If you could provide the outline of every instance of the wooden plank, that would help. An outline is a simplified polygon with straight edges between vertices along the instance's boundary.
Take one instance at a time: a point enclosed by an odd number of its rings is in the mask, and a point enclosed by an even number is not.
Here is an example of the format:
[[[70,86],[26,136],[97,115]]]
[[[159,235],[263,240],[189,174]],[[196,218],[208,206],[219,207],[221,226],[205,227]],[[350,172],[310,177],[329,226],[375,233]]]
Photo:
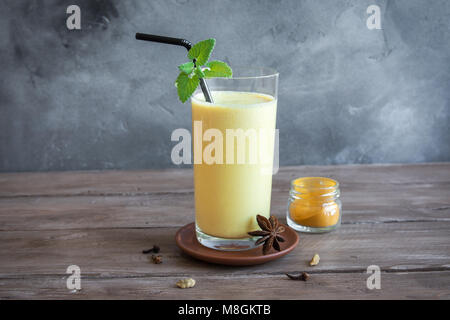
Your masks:
[[[319,235],[301,235],[300,245],[291,253],[282,259],[264,265],[241,268],[235,268],[209,264],[195,260],[183,254],[176,246],[174,239],[177,228],[128,229],[92,229],[45,231],[0,231],[0,277],[16,277],[20,275],[64,275],[67,266],[74,264],[79,265],[85,275],[108,277],[183,275],[228,275],[270,273],[278,273],[313,270],[319,272],[365,271],[368,265],[376,264],[386,271],[406,271],[410,270],[427,271],[450,270],[450,222],[430,223],[416,223],[354,224],[345,225],[335,232]],[[160,245],[164,263],[158,266],[150,262],[148,255],[142,255],[141,250],[151,247],[155,243]],[[321,263],[313,268],[306,264],[315,253],[320,253]]]
[[[381,273],[381,289],[368,290],[366,284],[368,273],[312,273],[309,282],[287,280],[284,275],[244,275],[222,276],[218,274],[213,276],[196,276],[196,287],[182,290],[174,286],[179,277],[153,277],[108,279],[88,278],[81,278],[81,291],[74,291],[66,289],[66,276],[11,279],[0,279],[0,299],[180,299],[184,300],[203,299],[359,299],[450,299],[450,271],[439,272],[387,273]]]
[[[178,193],[176,194],[156,194],[132,196],[88,196],[66,197],[61,196],[37,197],[16,197],[0,199],[0,230],[40,230],[110,228],[145,227],[178,227],[194,221],[194,202],[193,193]],[[437,189],[412,186],[408,188],[398,187],[395,191],[388,188],[381,190],[363,190],[347,187],[342,190],[343,210],[343,224],[362,223],[372,223],[414,221],[450,221],[450,201],[447,195],[447,190],[442,188]],[[272,197],[272,213],[284,221],[287,205],[288,192],[274,190]]]
[[[167,195],[123,196],[108,196],[51,197],[33,197],[0,199],[0,230],[46,230],[69,229],[116,228],[127,228],[166,227],[181,226],[194,221],[194,201],[192,193]]]
[[[193,188],[193,177],[192,170],[186,169],[169,169],[165,170],[127,171],[117,171],[57,172],[27,173],[4,173],[0,174],[0,197],[23,196],[68,195],[72,196],[77,195],[131,195],[153,193],[176,192],[191,192]]]
[[[168,169],[167,170],[121,171],[59,172],[35,173],[0,173],[0,197],[51,195],[133,195],[153,193],[176,192],[193,192],[193,180],[192,169]],[[361,187],[378,184],[386,185],[390,184],[398,186],[410,183],[420,184],[427,188],[429,183],[440,184],[448,187],[450,179],[450,163],[430,163],[432,164],[384,165],[352,165],[330,166],[307,166],[281,167],[279,173],[274,176],[273,186],[275,190],[287,190],[292,179],[302,176],[325,176],[334,178],[340,181],[344,188],[348,184]]]

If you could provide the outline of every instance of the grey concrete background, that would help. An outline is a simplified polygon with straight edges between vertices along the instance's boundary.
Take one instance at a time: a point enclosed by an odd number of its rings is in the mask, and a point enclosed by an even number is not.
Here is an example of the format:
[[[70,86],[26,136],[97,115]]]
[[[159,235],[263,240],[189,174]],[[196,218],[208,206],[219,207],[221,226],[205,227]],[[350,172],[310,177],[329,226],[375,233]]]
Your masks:
[[[211,37],[218,39],[213,57],[237,65],[271,66],[280,72],[278,127],[280,131],[280,164],[320,164],[449,161],[450,69],[450,1],[403,0],[399,1],[334,0],[190,1],[186,0],[118,1],[71,0],[67,1],[0,1],[0,171],[161,168],[171,167],[170,152],[174,144],[169,136],[174,128],[190,128],[190,105],[178,102],[173,82],[177,75],[177,65],[186,61],[184,49],[133,40],[136,31],[188,38],[194,42]],[[69,31],[66,27],[66,7],[77,3],[81,8],[82,31]],[[382,11],[382,30],[368,30],[366,8],[371,4],[378,4]]]

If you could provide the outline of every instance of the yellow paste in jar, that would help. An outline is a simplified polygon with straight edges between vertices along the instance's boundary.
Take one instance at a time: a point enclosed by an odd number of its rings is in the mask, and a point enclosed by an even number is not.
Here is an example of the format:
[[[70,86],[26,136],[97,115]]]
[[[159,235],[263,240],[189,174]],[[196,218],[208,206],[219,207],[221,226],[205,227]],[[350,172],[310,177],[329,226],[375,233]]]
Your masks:
[[[293,201],[289,205],[289,213],[292,220],[303,226],[319,228],[332,226],[338,223],[340,214],[340,209],[337,202],[336,204],[338,184],[335,180],[321,177],[310,177],[306,178],[300,178],[293,181],[291,192],[295,194]]]

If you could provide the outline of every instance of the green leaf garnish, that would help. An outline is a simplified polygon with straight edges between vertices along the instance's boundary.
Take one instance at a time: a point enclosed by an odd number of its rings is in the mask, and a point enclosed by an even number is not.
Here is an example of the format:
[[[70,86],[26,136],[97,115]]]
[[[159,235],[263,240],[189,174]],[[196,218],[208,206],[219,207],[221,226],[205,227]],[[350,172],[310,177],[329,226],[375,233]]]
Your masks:
[[[206,40],[201,41],[196,44],[189,50],[188,54],[188,58],[192,60],[196,59],[195,63],[199,66],[202,66],[207,63],[215,45],[215,39],[211,38]]]
[[[179,70],[187,74],[191,74],[194,69],[195,66],[193,62],[188,62],[183,64],[178,66]]]
[[[201,78],[224,77],[232,77],[232,70],[225,62],[219,61],[214,61],[208,62],[210,56],[215,45],[215,39],[211,38],[206,40],[200,41],[191,48],[188,53],[188,58],[193,60],[178,66],[179,70],[181,71],[175,82],[179,98],[183,103],[189,99],[195,91],[199,84]]]
[[[205,64],[206,69],[204,70],[203,71],[206,77],[206,78],[219,77],[231,77],[232,75],[232,70],[225,62],[219,61],[211,61]]]
[[[180,100],[184,103],[185,102],[189,99],[196,89],[199,83],[199,79],[197,75],[195,75],[191,76],[181,71],[175,82]]]
[[[195,74],[200,78],[205,78],[205,74],[200,67],[196,67],[195,70]]]

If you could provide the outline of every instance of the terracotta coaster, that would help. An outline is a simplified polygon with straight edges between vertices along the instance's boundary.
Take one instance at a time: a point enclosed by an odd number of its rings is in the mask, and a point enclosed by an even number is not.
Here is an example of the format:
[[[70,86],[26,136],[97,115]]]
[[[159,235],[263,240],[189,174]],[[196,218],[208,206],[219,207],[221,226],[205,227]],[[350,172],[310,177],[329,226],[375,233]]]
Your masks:
[[[286,239],[285,243],[280,243],[281,247],[281,252],[272,249],[267,255],[262,255],[262,247],[259,247],[243,251],[221,251],[212,249],[204,246],[199,243],[196,237],[195,230],[195,223],[190,223],[179,229],[176,234],[176,242],[179,248],[186,253],[198,259],[212,263],[218,264],[240,266],[261,264],[270,261],[277,259],[287,254],[295,248],[299,241],[299,237],[296,231],[286,225],[282,224],[285,228],[283,235]]]

